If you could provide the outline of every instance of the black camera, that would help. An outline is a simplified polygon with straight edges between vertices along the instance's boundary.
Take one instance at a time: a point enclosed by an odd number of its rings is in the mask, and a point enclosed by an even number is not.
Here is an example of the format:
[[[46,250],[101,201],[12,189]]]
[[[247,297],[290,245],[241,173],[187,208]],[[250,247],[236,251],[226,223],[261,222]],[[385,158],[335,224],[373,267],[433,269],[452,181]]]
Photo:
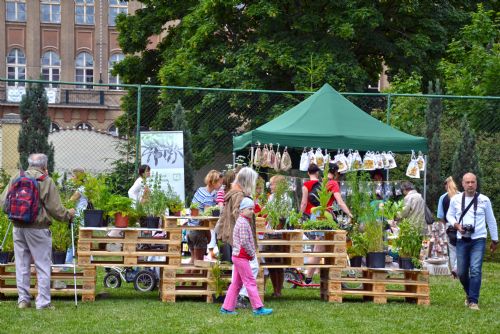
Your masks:
[[[463,229],[462,238],[465,238],[470,239],[472,234],[475,232],[475,227],[473,225],[469,224],[465,225],[463,225]]]

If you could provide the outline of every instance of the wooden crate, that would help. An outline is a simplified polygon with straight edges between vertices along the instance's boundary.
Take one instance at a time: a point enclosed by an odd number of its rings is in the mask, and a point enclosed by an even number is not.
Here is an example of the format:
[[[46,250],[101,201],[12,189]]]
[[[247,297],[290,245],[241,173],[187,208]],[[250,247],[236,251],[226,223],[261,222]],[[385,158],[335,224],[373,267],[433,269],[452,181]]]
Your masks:
[[[342,302],[345,296],[362,296],[364,300],[373,301],[374,303],[383,304],[387,303],[388,298],[399,297],[403,298],[408,302],[415,302],[419,305],[430,305],[429,275],[428,271],[414,270],[398,270],[378,268],[347,268],[347,270],[336,269],[332,269],[322,274],[321,294],[324,299],[333,302]]]
[[[51,295],[57,296],[61,295],[65,296],[74,294],[74,275],[72,265],[68,264],[69,265],[53,265],[51,274]],[[90,296],[95,296],[95,285],[96,281],[95,269],[77,267],[76,278],[77,282],[76,286],[77,294],[82,296],[82,301],[89,300]],[[4,296],[6,294],[17,294],[15,264],[11,263],[9,264],[0,264],[0,296]],[[34,265],[31,265],[32,270],[30,289],[30,293],[35,296],[38,294],[38,288],[36,278],[36,271]],[[56,289],[52,287],[55,281],[63,281],[67,286],[63,289]],[[65,267],[71,267],[66,271],[60,271]]]
[[[149,234],[157,230],[151,229],[133,228],[119,229],[123,233],[123,237],[112,237],[100,235],[111,229],[107,228],[81,228],[79,233],[78,248],[78,264],[81,266],[111,266],[115,265],[134,266],[139,265],[158,266],[179,265],[181,258],[181,232],[166,232],[164,238],[155,238]],[[100,244],[108,245],[113,244],[118,245],[119,249],[115,251],[107,251],[105,246],[104,250],[97,246]],[[157,256],[162,258],[153,262],[146,259],[150,256]]]
[[[257,241],[260,249],[258,256],[267,259],[273,259],[278,258],[282,259],[282,263],[278,264],[272,263],[272,260],[261,265],[265,268],[283,268],[308,267],[308,266],[325,268],[330,267],[345,268],[347,263],[346,242],[346,231],[336,230],[314,231],[324,233],[324,240],[304,240],[304,234],[312,231],[296,230],[274,231],[271,239],[267,238]],[[318,257],[322,259],[319,265],[307,265],[304,259],[309,257]],[[324,246],[324,250],[320,252],[307,252],[303,250],[306,245],[312,248],[317,245]],[[281,250],[277,251],[266,251],[267,246],[276,246]],[[269,230],[262,229],[258,229],[258,232],[269,232]]]

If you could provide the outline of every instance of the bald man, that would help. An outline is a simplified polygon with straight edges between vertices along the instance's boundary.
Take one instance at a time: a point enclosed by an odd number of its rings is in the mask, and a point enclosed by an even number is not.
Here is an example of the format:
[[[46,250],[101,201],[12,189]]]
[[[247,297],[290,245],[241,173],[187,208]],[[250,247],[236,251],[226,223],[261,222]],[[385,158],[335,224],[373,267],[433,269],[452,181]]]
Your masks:
[[[484,253],[486,245],[487,232],[486,225],[488,227],[492,241],[490,247],[491,253],[496,250],[498,242],[498,233],[496,220],[494,216],[490,199],[487,196],[477,193],[477,179],[475,175],[471,173],[466,173],[462,179],[463,193],[455,195],[451,200],[449,209],[446,217],[449,223],[453,225],[458,231],[457,236],[457,245],[456,247],[458,276],[466,294],[465,305],[474,310],[479,310],[478,302],[482,277],[482,265]]]

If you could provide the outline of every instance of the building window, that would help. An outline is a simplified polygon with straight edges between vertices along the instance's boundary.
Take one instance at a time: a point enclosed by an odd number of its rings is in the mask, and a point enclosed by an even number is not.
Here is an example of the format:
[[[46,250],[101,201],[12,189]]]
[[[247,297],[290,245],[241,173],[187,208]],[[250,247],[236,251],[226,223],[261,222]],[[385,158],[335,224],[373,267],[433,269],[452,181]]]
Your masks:
[[[50,132],[60,131],[60,128],[58,124],[54,122],[51,122],[50,128]]]
[[[92,130],[92,128],[91,124],[85,122],[81,122],[76,125],[76,129],[79,130]]]
[[[17,80],[25,80],[25,75],[26,61],[25,54],[19,49],[15,48],[10,51],[7,57],[7,67],[8,79]],[[8,86],[23,86],[26,84],[23,82],[8,81]]]
[[[111,72],[115,64],[123,60],[124,59],[124,55],[120,53],[116,54],[114,54],[110,57],[109,62],[109,67],[108,65],[109,70],[109,74],[108,81],[109,84],[121,84],[120,78],[119,75],[115,76],[113,76]],[[120,87],[114,86],[110,86],[109,89],[115,90],[119,90],[122,88]]]
[[[78,24],[93,25],[94,23],[94,0],[75,0],[75,23]]]
[[[7,0],[6,3],[6,20],[9,21],[16,21],[25,22],[26,20],[26,7],[25,0]]]
[[[41,60],[42,72],[42,79],[47,81],[56,82],[60,81],[60,59],[57,53],[49,51],[44,53]],[[58,87],[58,84],[49,83],[47,87]]]
[[[127,2],[125,1],[113,0],[109,0],[108,19],[108,25],[111,26],[115,26],[116,17],[121,13],[127,14],[128,13],[128,9]]]
[[[76,82],[87,83],[93,83],[93,59],[92,55],[86,52],[83,52],[77,55],[75,64],[76,70]],[[87,88],[91,89],[93,85],[79,85],[78,88]]]
[[[41,0],[41,8],[40,6],[41,14],[41,22],[48,23],[60,23],[61,19],[60,12],[60,0]]]
[[[116,137],[119,135],[118,130],[118,129],[113,123],[108,129],[108,133],[113,136]]]

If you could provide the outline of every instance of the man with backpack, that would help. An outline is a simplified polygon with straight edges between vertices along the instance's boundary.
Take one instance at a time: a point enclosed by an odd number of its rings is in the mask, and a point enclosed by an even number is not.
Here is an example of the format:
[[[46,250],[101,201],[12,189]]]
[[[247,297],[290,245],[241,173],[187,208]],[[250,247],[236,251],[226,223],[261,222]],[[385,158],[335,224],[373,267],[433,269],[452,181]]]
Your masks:
[[[45,154],[35,153],[29,156],[28,160],[29,166],[27,171],[20,171],[19,175],[12,178],[0,198],[0,204],[15,226],[13,231],[16,278],[18,293],[18,308],[22,309],[31,307],[30,284],[30,266],[33,259],[37,272],[38,294],[36,300],[36,309],[56,309],[51,303],[50,284],[52,257],[52,240],[49,228],[52,218],[61,221],[70,221],[75,214],[75,209],[66,209],[62,205],[59,193],[54,182],[47,174],[47,165],[48,159]]]

